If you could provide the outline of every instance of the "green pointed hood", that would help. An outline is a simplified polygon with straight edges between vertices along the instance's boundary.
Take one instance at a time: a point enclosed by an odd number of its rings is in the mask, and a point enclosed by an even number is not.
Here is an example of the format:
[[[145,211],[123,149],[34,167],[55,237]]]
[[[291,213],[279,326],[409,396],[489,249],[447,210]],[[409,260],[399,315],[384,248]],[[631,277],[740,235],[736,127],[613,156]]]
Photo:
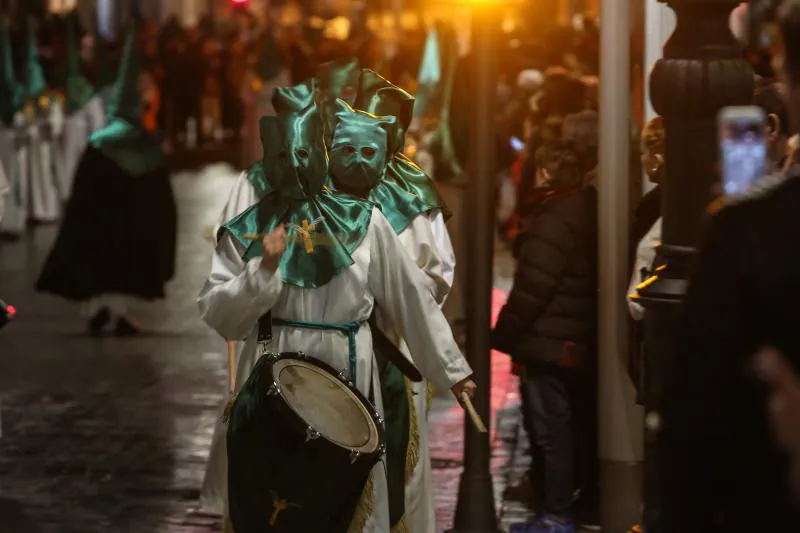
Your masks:
[[[460,57],[456,33],[452,26],[442,24],[439,29],[441,61],[443,69],[443,78],[440,91],[439,113],[439,121],[432,140],[430,151],[437,163],[436,179],[446,181],[463,175],[463,168],[456,149],[452,126],[452,112],[454,96],[456,73],[459,65]]]
[[[158,141],[144,129],[141,120],[140,100],[138,91],[139,53],[136,44],[136,28],[134,24],[129,31],[117,81],[113,89],[113,94],[107,110],[108,118],[106,126],[92,134],[89,139],[90,145],[115,162],[123,171],[132,176],[140,176],[154,171],[166,165],[166,159]]]
[[[269,233],[283,223],[287,234],[287,245],[279,265],[284,282],[298,287],[313,288],[323,286],[339,273],[353,264],[352,254],[364,239],[370,222],[372,203],[349,196],[334,194],[324,185],[327,179],[328,159],[324,141],[322,120],[316,107],[312,106],[299,113],[289,113],[261,118],[261,136],[264,153],[262,163],[271,191],[254,206],[225,224],[222,230],[230,233],[243,249],[243,259],[248,260],[262,256],[264,252],[260,236]]]
[[[12,47],[7,23],[4,20],[0,25],[0,61],[2,61],[2,80],[0,80],[0,118],[6,126],[13,124],[15,114],[22,106],[24,95],[23,87],[17,83],[14,68]]]
[[[261,46],[261,50],[256,62],[254,69],[255,74],[264,82],[275,79],[280,73],[283,68],[280,51],[271,26],[265,30],[265,36]]]
[[[272,102],[275,112],[279,114],[304,111],[307,108],[315,104],[315,99],[318,85],[316,79],[311,78],[301,83],[293,86],[276,88],[273,93]]]
[[[414,113],[416,117],[422,116],[429,107],[436,94],[438,88],[442,78],[442,66],[439,37],[436,29],[434,27],[428,34],[425,45],[419,73],[417,79],[417,88],[416,93],[417,99]]]
[[[94,91],[91,84],[82,73],[81,65],[76,33],[77,17],[70,16],[67,21],[67,50],[68,58],[66,88],[66,108],[68,113],[75,112],[83,108],[93,96]]]
[[[138,79],[140,72],[140,59],[136,41],[136,29],[134,25],[128,33],[123,54],[114,89],[113,95],[107,110],[110,116],[124,119],[131,123],[140,124],[141,120],[141,104],[138,87]]]
[[[337,105],[336,100],[340,98],[352,105],[360,74],[358,60],[354,58],[347,61],[333,61],[319,65],[316,76],[318,87],[318,104],[320,108],[325,128],[325,137],[328,142],[332,137],[336,122]]]
[[[442,198],[430,177],[402,153],[405,142],[405,135],[412,119],[414,103],[414,97],[371,70],[363,68],[355,102],[355,107],[377,116],[393,116],[397,118],[396,128],[390,143],[391,158],[387,162],[385,174],[379,185],[372,189],[369,198],[378,204],[397,233],[404,231],[417,216],[439,208],[448,218],[449,212]]]
[[[47,84],[45,79],[44,72],[38,57],[38,49],[34,24],[32,20],[28,26],[28,44],[26,60],[26,78],[25,89],[26,97],[31,100],[37,100],[47,89]]]

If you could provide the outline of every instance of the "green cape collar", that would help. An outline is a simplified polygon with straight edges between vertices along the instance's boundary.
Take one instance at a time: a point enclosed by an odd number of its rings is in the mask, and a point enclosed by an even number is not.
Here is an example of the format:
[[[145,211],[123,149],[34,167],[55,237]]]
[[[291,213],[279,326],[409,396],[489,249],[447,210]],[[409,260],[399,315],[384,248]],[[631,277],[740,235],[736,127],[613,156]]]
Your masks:
[[[317,288],[325,285],[338,274],[353,264],[352,254],[363,241],[369,227],[373,205],[369,202],[349,196],[337,194],[326,187],[313,197],[300,201],[288,201],[275,192],[270,193],[259,202],[223,226],[223,230],[228,232],[244,248],[243,259],[247,261],[264,255],[261,238],[284,223],[287,234],[287,246],[279,264],[283,282],[303,288]]]

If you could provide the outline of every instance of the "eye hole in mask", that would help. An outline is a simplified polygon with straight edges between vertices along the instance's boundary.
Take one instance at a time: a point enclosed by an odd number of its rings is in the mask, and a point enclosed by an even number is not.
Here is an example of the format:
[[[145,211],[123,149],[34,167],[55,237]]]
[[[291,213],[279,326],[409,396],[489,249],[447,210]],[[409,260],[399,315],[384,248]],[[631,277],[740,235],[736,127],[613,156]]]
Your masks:
[[[356,149],[351,145],[346,145],[341,148],[341,149],[343,153],[347,156],[350,156],[355,154],[356,153]]]
[[[369,147],[365,147],[361,149],[361,155],[367,158],[371,158],[375,155],[376,151],[374,148]]]
[[[298,158],[305,160],[309,158],[309,152],[305,149],[301,148],[296,150],[296,154]]]

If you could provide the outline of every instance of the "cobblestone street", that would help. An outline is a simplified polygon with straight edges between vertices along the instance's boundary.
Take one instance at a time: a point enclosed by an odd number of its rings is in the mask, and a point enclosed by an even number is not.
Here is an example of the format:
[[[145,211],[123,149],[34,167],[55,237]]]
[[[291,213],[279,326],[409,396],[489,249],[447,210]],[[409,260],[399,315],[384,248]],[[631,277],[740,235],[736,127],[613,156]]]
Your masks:
[[[208,271],[211,250],[202,230],[216,218],[236,174],[221,164],[196,173],[177,174],[173,181],[179,204],[178,270],[165,302],[138,305],[135,312],[146,333],[135,339],[89,338],[78,307],[32,290],[57,228],[48,225],[34,229],[19,242],[0,244],[0,298],[17,308],[18,318],[0,334],[0,532],[8,533],[203,533],[220,530],[218,518],[197,512],[197,501],[216,415],[225,395],[228,366],[224,341],[200,322],[194,300]],[[440,531],[451,526],[461,466],[463,414],[450,398],[438,398],[431,415],[431,435]],[[492,429],[497,506],[507,479],[519,475],[511,465],[518,433],[517,387],[506,357],[494,355],[492,405],[499,424]],[[495,293],[495,312],[505,296],[499,289]],[[525,510],[504,514],[507,521]]]

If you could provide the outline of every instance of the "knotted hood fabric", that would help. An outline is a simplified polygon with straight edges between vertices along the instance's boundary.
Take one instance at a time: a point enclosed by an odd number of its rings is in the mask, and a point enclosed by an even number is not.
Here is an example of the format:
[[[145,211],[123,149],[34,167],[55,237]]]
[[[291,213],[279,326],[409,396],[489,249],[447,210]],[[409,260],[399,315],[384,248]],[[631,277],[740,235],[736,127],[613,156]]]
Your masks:
[[[264,153],[261,164],[270,192],[255,205],[223,226],[222,231],[227,231],[244,248],[243,259],[250,260],[263,255],[262,237],[283,224],[287,233],[287,245],[279,264],[282,279],[286,283],[305,288],[316,288],[324,285],[340,272],[351,266],[354,262],[351,255],[364,239],[369,226],[372,204],[354,197],[335,194],[325,186],[328,174],[328,158],[324,141],[324,126],[316,106],[309,106],[303,111],[262,118],[260,125],[262,146]]]
[[[450,214],[446,206],[431,178],[420,168],[402,153],[405,143],[405,136],[412,120],[415,101],[414,97],[402,89],[392,84],[375,72],[363,68],[354,107],[377,116],[395,116],[397,121],[393,136],[389,141],[390,157],[382,183],[384,188],[399,189],[414,197],[413,201],[404,199],[404,195],[391,193],[392,201],[388,202],[385,193],[381,193],[384,198],[371,198],[379,204],[397,232],[403,231],[417,215],[440,209],[447,218]]]
[[[133,176],[144,175],[165,165],[166,159],[157,140],[144,129],[141,120],[141,106],[138,88],[139,64],[139,54],[136,44],[136,27],[132,26],[128,34],[122,61],[112,97],[107,109],[108,119],[106,126],[90,135],[89,144],[111,159],[127,173]]]
[[[68,113],[72,113],[85,107],[94,94],[94,90],[91,84],[82,72],[76,34],[76,27],[78,23],[77,17],[72,16],[67,20],[67,48],[68,58],[66,88],[66,109]]]

